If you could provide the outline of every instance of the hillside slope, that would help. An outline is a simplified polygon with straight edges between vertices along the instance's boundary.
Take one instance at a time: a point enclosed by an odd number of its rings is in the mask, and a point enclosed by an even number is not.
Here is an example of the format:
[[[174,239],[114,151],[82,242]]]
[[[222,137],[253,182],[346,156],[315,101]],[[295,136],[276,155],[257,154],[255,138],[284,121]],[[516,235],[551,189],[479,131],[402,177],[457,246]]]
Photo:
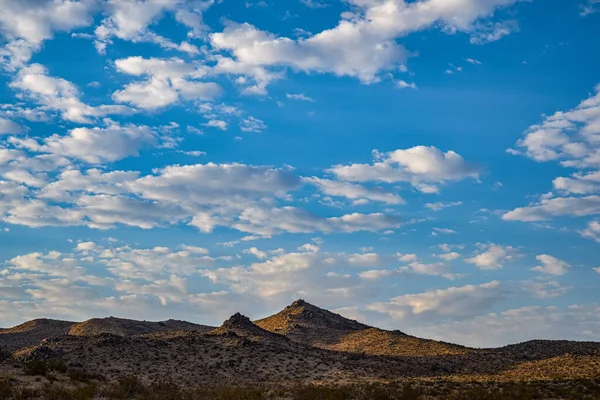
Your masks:
[[[45,338],[59,336],[68,333],[71,328],[75,323],[73,322],[49,319],[35,319],[11,328],[4,329],[0,329],[0,347],[4,347],[11,351],[14,351],[20,348],[33,345]]]
[[[330,350],[360,353],[371,355],[408,356],[440,355],[447,354],[459,354],[476,350],[456,345],[430,340],[417,338],[398,331],[388,331],[366,325],[320,308],[302,300],[297,300],[280,312],[272,316],[255,321],[255,324],[269,331],[283,335],[295,342]]]

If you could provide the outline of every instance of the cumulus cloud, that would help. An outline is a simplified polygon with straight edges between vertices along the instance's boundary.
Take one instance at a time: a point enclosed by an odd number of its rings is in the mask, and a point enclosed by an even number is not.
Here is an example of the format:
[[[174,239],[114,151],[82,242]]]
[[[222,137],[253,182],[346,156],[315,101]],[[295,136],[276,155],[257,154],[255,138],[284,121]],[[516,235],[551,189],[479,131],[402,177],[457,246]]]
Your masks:
[[[455,252],[450,252],[448,253],[440,254],[435,257],[437,257],[442,259],[446,261],[452,261],[457,259],[461,257],[461,256],[459,253]]]
[[[600,221],[596,220],[592,221],[590,221],[585,229],[584,229],[579,232],[582,236],[593,240],[600,243]]]
[[[323,252],[312,245],[308,247],[302,246],[293,252],[277,252],[270,255],[258,262],[251,265],[201,270],[201,274],[208,278],[212,283],[225,285],[230,290],[245,296],[253,297],[272,302],[280,301],[285,303],[290,296],[308,298],[322,305],[335,305],[347,298],[360,299],[372,298],[377,292],[376,288],[367,286],[358,275],[341,273],[336,271],[350,259],[358,256],[341,253]],[[363,260],[360,265],[372,264],[375,260]]]
[[[114,171],[105,173],[95,169],[85,171],[69,170],[61,172],[54,181],[45,176],[28,175],[15,166],[5,172],[0,164],[0,173],[16,182],[40,189],[35,192],[26,192],[29,201],[16,202],[12,200],[3,212],[5,221],[34,227],[45,226],[87,226],[92,228],[107,229],[120,224],[148,229],[175,224],[187,224],[205,232],[211,232],[220,225],[262,238],[281,233],[349,233],[361,231],[381,231],[400,227],[403,221],[398,215],[379,213],[354,213],[337,216],[318,215],[298,207],[278,205],[289,201],[289,192],[301,187],[301,180],[292,170],[239,164],[208,164],[166,166],[144,176],[135,171]],[[51,152],[51,156],[60,156],[98,164],[114,161],[136,154],[143,144],[155,140],[156,133],[148,128],[112,126],[103,130],[76,128],[69,137],[52,136],[40,144],[34,140],[12,140],[15,144],[30,151]],[[0,156],[6,155],[8,163],[20,157],[17,153],[0,152]]]
[[[542,273],[551,275],[560,276],[566,274],[571,267],[569,264],[554,257],[546,254],[536,256],[536,258],[542,265],[532,268],[533,271],[537,271]]]
[[[432,263],[428,264],[415,261],[416,262],[412,262],[407,266],[399,268],[399,272],[404,272],[422,275],[439,276],[443,277],[447,279],[453,280],[461,276],[460,275],[452,274],[450,268],[446,264],[442,263]]]
[[[502,268],[503,265],[519,257],[517,249],[511,246],[504,246],[493,244],[482,245],[483,252],[465,260],[467,262],[473,264],[480,269],[485,270],[493,270]]]
[[[0,59],[6,68],[14,70],[23,66],[28,62],[34,52],[38,50],[44,41],[52,38],[55,31],[68,31],[91,24],[93,20],[92,15],[98,4],[92,0],[71,1],[67,0],[18,1],[12,0],[3,0],[0,4],[3,11],[0,15],[0,31],[9,42],[0,51]]]
[[[410,263],[418,260],[418,256],[415,254],[407,254],[397,253],[396,256],[397,257],[399,261]]]
[[[266,124],[261,120],[250,116],[250,117],[242,119],[240,123],[240,130],[244,132],[261,132],[267,128]]]
[[[173,104],[181,99],[188,100],[211,100],[221,94],[221,89],[219,85],[213,82],[204,82],[200,80],[207,74],[205,69],[191,65],[178,58],[165,59],[151,58],[147,59],[139,56],[116,60],[115,65],[118,71],[130,75],[141,77],[146,77],[146,80],[129,84],[122,90],[116,91],[113,95],[114,101],[130,103],[140,108],[153,109]]]
[[[304,182],[311,184],[319,188],[326,195],[338,197],[344,197],[352,200],[356,203],[361,203],[364,201],[377,201],[389,204],[405,204],[404,200],[398,195],[379,188],[369,188],[359,185],[346,182],[342,182],[314,177],[303,178]]]
[[[544,221],[557,217],[566,216],[577,217],[600,214],[600,196],[595,195],[583,197],[561,197],[541,200],[539,203],[525,207],[521,207],[506,213],[501,217],[505,220],[520,221]]]
[[[502,219],[524,221],[540,221],[563,216],[577,217],[598,214],[599,199],[597,195],[600,191],[600,149],[597,138],[600,131],[600,85],[596,85],[595,94],[584,100],[574,108],[566,111],[560,111],[545,117],[541,124],[532,125],[517,143],[516,149],[508,149],[511,154],[523,154],[538,162],[558,162],[561,166],[580,170],[567,177],[557,177],[553,182],[553,186],[559,196],[569,195],[573,197],[557,197],[553,194],[542,199],[537,203],[518,208],[505,214]]]
[[[464,318],[476,315],[488,309],[506,297],[506,291],[500,281],[494,281],[483,284],[453,287],[416,294],[407,294],[393,298],[388,302],[375,303],[368,305],[365,309],[388,315],[395,319],[403,319],[411,317],[420,316],[425,318],[435,316],[450,316],[460,318]]]
[[[600,84],[595,89],[595,94],[584,100],[575,108],[565,111],[560,111],[550,116],[545,117],[542,123],[529,127],[524,137],[517,142],[517,150],[510,150],[514,153],[522,152],[527,156],[539,162],[558,161],[564,166],[569,167],[588,168],[600,165],[600,155],[598,145],[595,136],[600,128]]]
[[[356,10],[352,18],[342,18],[336,27],[296,40],[285,37],[279,37],[247,23],[241,24],[230,23],[223,32],[214,33],[210,36],[212,47],[230,52],[231,58],[222,59],[223,63],[229,64],[228,71],[252,77],[256,82],[254,88],[263,94],[270,78],[265,68],[289,67],[298,71],[331,73],[340,76],[356,77],[367,84],[381,79],[382,72],[398,70],[410,54],[393,40],[433,25],[443,26],[446,31],[487,32],[478,36],[488,41],[500,37],[507,30],[496,27],[491,31],[487,26],[474,23],[482,17],[491,16],[497,7],[513,5],[517,0],[492,0],[483,2],[470,0],[459,3],[443,3],[433,0],[426,0],[410,3],[397,0],[380,1],[350,1]],[[257,70],[264,76],[257,76]]]
[[[0,135],[10,135],[19,134],[24,132],[24,128],[18,124],[11,120],[3,118],[0,117]]]
[[[537,298],[544,299],[553,298],[561,296],[567,293],[573,289],[571,286],[562,286],[558,281],[553,280],[551,281],[544,281],[540,282],[536,281],[532,282],[526,282],[523,287],[525,291],[529,292],[532,296]]]
[[[12,88],[19,91],[19,97],[31,100],[39,104],[43,110],[55,111],[60,112],[62,118],[68,121],[82,123],[91,123],[94,118],[115,114],[131,114],[133,111],[129,107],[117,105],[109,105],[91,106],[84,103],[80,100],[80,92],[72,83],[64,79],[49,76],[46,68],[39,64],[33,64],[21,69],[9,85]]]
[[[105,9],[105,17],[95,29],[95,47],[101,54],[105,53],[107,45],[111,44],[113,37],[134,42],[149,42],[154,43],[168,50],[175,50],[197,55],[200,52],[198,48],[185,40],[178,44],[152,31],[149,27],[160,20],[166,12],[174,13],[175,20],[189,28],[188,36],[192,38],[202,36],[206,28],[203,22],[202,12],[212,5],[212,0],[192,2],[177,0],[146,0],[133,2],[125,0],[114,0],[107,3]]]
[[[410,88],[411,89],[417,89],[417,87],[415,83],[409,83],[403,80],[398,80],[396,83],[397,87],[401,88],[402,89]]]
[[[91,128],[76,128],[71,130],[68,135],[63,136],[55,134],[43,140],[42,145],[32,140],[12,140],[16,145],[36,152],[52,154],[80,160],[93,164],[97,164],[116,161],[126,157],[138,155],[141,148],[155,144],[159,135],[152,129],[146,126],[126,125],[122,126],[108,120],[108,126],[104,128],[97,127]]]
[[[453,151],[444,152],[434,147],[417,146],[406,150],[398,150],[387,153],[374,152],[375,160],[374,164],[359,164],[337,165],[329,169],[338,179],[355,182],[361,182],[376,181],[389,183],[400,182],[408,182],[421,191],[427,193],[438,192],[436,185],[447,181],[455,181],[470,178],[477,179],[480,173],[479,168],[466,162],[460,155]]]
[[[587,305],[577,305],[561,308],[551,306],[547,307],[532,306],[512,309],[497,313],[491,313],[464,320],[426,325],[414,325],[409,330],[411,334],[438,340],[449,341],[477,347],[491,347],[517,343],[535,339],[563,340],[567,338],[582,341],[597,340],[600,327],[600,321],[598,317],[600,310],[598,305],[589,304]]]

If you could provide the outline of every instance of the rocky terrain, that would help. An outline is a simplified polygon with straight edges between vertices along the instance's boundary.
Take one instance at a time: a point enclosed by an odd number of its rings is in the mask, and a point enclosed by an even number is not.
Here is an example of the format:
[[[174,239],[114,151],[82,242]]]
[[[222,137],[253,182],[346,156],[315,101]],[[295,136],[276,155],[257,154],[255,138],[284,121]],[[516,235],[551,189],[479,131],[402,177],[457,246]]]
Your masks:
[[[148,322],[109,318],[76,323],[50,320],[35,320],[11,329],[0,330],[0,342],[5,348],[0,377],[14,396],[15,390],[31,390],[33,398],[43,398],[44,391],[59,387],[74,390],[83,384],[96,385],[94,394],[83,398],[94,398],[100,389],[120,384],[125,379],[135,379],[138,388],[151,387],[159,382],[175,382],[179,390],[217,390],[252,387],[263,391],[262,399],[277,388],[290,388],[299,385],[311,385],[321,391],[353,388],[350,393],[360,393],[373,385],[383,385],[381,390],[406,390],[405,384],[426,392],[432,388],[470,387],[477,381],[491,394],[500,386],[530,382],[555,393],[559,384],[562,389],[591,384],[590,394],[600,394],[600,342],[534,341],[493,349],[476,349],[409,336],[399,331],[387,331],[365,325],[299,300],[272,316],[254,322],[237,313],[217,328],[180,321]],[[142,398],[137,395],[114,398]],[[354,398],[348,397],[319,397],[312,398]]]

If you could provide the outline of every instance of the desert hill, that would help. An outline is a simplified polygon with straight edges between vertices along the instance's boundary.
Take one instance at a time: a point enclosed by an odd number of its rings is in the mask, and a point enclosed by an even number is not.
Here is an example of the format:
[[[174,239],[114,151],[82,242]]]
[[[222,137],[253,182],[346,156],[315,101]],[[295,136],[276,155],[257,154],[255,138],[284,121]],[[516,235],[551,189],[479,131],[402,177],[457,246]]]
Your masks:
[[[452,354],[459,354],[469,351],[476,351],[466,347],[413,337],[398,331],[388,331],[366,325],[320,308],[302,300],[297,300],[280,312],[269,317],[255,321],[255,324],[269,331],[283,335],[295,342],[330,350],[369,354],[370,355],[413,356]]]
[[[257,341],[277,341],[281,343],[287,342],[287,339],[283,336],[264,329],[255,324],[247,317],[239,313],[236,313],[222,324],[220,327],[210,331],[209,334],[222,335],[233,334],[242,337],[248,338]]]
[[[13,361],[3,363],[0,357],[0,384],[3,376],[9,376],[13,385],[30,385],[33,381],[14,369],[17,361],[26,366],[33,362],[51,365],[64,365],[63,372],[53,372],[53,379],[70,384],[71,380],[84,378],[103,385],[122,381],[123,377],[134,375],[147,385],[169,379],[186,388],[217,386],[253,386],[276,387],[294,385],[298,382],[326,385],[405,384],[402,382],[452,382],[472,385],[474,381],[492,385],[527,381],[536,382],[558,382],[547,391],[579,385],[583,382],[600,382],[600,343],[563,341],[532,341],[495,349],[476,349],[409,336],[399,331],[388,331],[362,324],[300,300],[274,315],[254,322],[239,313],[235,314],[216,329],[181,321],[149,322],[111,318],[90,320],[79,324],[64,321],[38,320],[0,331],[0,338],[9,338]]]
[[[20,348],[33,345],[39,342],[43,339],[47,337],[59,336],[68,333],[71,328],[75,323],[66,321],[47,319],[35,319],[11,328],[0,329],[0,346],[12,351],[16,350]]]
[[[138,321],[127,319],[110,317],[106,318],[94,318],[81,323],[74,324],[69,331],[68,334],[76,336],[93,336],[105,333],[108,333],[120,336],[130,336],[147,334],[156,332],[173,331],[192,331],[207,332],[215,328],[192,323],[184,321],[171,320],[157,322],[143,321]]]
[[[84,336],[94,336],[106,333],[122,336],[130,336],[169,331],[192,331],[207,332],[215,328],[183,321],[171,320],[157,322],[141,321],[109,317],[107,318],[95,318],[80,323],[48,319],[36,319],[11,328],[0,329],[0,346],[12,351],[25,347],[32,346],[44,339],[63,335]]]

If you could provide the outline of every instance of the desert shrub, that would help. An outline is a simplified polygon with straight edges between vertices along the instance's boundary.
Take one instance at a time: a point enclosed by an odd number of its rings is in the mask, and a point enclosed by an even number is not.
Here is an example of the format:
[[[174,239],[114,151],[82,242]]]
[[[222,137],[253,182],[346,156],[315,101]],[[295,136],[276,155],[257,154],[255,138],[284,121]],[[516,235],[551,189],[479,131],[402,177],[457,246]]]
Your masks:
[[[48,371],[48,366],[46,362],[41,360],[34,360],[23,363],[23,370],[26,375],[39,376],[45,376]]]
[[[105,388],[102,394],[109,399],[128,399],[137,398],[147,390],[140,378],[134,375],[127,375],[121,377],[113,384]]]
[[[0,362],[8,359],[12,358],[12,354],[6,349],[2,347],[0,347]]]
[[[217,388],[209,390],[200,390],[188,392],[186,397],[191,400],[200,399],[232,400],[261,400],[265,398],[265,394],[264,390],[256,388]]]
[[[183,395],[181,390],[177,384],[171,380],[166,379],[162,379],[153,383],[148,389],[144,395],[140,397],[140,400],[178,400],[182,399]]]
[[[60,373],[66,373],[68,369],[68,367],[66,363],[63,359],[52,359],[47,362],[47,365],[48,369],[53,370]]]
[[[2,379],[1,381],[0,379],[0,399],[8,399],[12,397],[13,393],[13,387],[10,381],[6,379]]]
[[[66,372],[70,379],[73,381],[85,383],[89,383],[90,380],[94,379],[94,375],[91,374],[87,372],[82,369],[76,368],[69,368]]]
[[[314,385],[307,385],[305,386],[297,386],[293,391],[293,396],[294,400],[311,400],[315,399],[324,400],[342,400],[351,399],[351,391],[349,388],[337,387],[330,387]]]

